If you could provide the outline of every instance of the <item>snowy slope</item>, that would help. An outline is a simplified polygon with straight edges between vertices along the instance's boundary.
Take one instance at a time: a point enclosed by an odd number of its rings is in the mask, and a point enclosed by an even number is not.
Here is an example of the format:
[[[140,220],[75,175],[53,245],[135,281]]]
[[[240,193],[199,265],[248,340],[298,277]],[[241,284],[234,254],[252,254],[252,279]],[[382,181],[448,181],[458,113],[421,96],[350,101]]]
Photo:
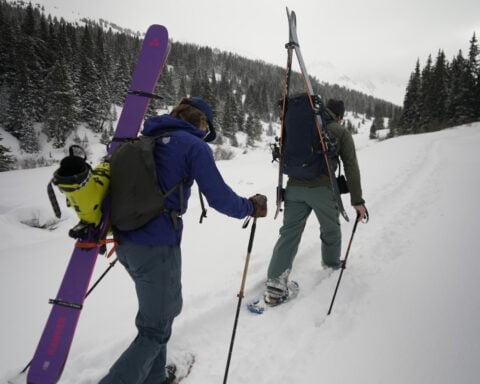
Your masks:
[[[300,283],[301,291],[296,300],[258,316],[243,309],[240,314],[228,382],[270,384],[282,382],[309,383],[475,384],[480,376],[480,336],[477,328],[480,323],[480,301],[476,291],[479,287],[478,217],[480,212],[477,195],[480,184],[480,123],[434,133],[402,137],[377,143],[367,139],[368,131],[355,137],[362,174],[365,198],[371,217],[370,224],[359,224],[332,315],[326,316],[338,274],[332,274],[321,268],[317,221],[310,217],[291,277]],[[0,298],[2,305],[0,321],[0,382],[18,372],[30,360],[50,309],[47,299],[55,296],[73,245],[65,233],[77,222],[72,212],[64,209],[64,218],[54,230],[31,228],[21,222],[52,223],[54,218],[44,189],[55,167],[39,169],[0,173]],[[223,378],[250,231],[241,228],[241,221],[225,217],[210,209],[203,225],[198,224],[200,210],[198,198],[194,193],[186,219],[183,247],[183,276],[184,310],[176,320],[169,351],[172,359],[188,350],[196,354],[196,363],[186,383],[221,383]],[[135,335],[134,320],[136,305],[133,286],[121,265],[117,265],[86,301],[68,362],[59,384],[97,383]],[[277,169],[266,148],[259,149],[218,164],[226,180],[239,193],[248,197],[257,192],[269,195],[270,216],[258,222],[246,287],[245,301],[261,293],[270,256],[282,221],[272,217]],[[108,261],[102,258],[97,262],[96,277],[108,266]],[[345,246],[353,224],[342,222]]]

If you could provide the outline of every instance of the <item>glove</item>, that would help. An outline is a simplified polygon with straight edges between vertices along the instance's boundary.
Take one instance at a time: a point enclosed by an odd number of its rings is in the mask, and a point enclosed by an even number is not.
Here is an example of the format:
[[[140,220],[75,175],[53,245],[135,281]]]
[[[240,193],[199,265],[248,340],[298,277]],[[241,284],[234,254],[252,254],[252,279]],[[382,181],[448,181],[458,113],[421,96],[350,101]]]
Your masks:
[[[357,204],[359,205],[354,205],[354,209],[356,210],[357,214],[357,219],[358,221],[362,221],[365,223],[367,223],[369,219],[369,214],[367,209],[364,204]]]
[[[257,218],[260,217],[265,217],[267,214],[267,198],[265,195],[257,194],[253,196],[248,199],[253,203],[254,207],[254,211],[252,216]]]

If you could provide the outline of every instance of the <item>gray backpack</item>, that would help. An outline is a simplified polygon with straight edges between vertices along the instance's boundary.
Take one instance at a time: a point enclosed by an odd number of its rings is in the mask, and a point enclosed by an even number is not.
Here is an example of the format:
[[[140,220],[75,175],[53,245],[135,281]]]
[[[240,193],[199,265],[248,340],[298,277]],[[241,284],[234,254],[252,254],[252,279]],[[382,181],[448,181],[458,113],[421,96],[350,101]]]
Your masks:
[[[110,163],[111,173],[111,224],[116,228],[123,231],[135,230],[143,226],[163,212],[170,214],[175,225],[183,207],[183,179],[164,193],[158,183],[154,154],[156,138],[166,134],[154,136],[141,136],[137,138],[128,140],[117,148],[111,157]],[[180,198],[180,210],[165,209],[164,205],[165,199],[179,188]]]

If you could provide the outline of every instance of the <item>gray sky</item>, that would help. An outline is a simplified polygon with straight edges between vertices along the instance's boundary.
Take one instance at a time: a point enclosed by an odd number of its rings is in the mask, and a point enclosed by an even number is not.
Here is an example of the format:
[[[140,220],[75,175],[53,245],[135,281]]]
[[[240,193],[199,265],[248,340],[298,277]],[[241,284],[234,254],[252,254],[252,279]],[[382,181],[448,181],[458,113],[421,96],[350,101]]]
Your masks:
[[[286,51],[284,47],[288,39],[288,30],[285,6],[297,13],[298,33],[301,48],[309,73],[321,81],[335,82],[339,81],[378,97],[401,104],[408,79],[418,58],[424,64],[429,54],[435,58],[439,49],[443,49],[449,61],[460,49],[468,54],[469,42],[474,32],[480,38],[480,0],[338,0],[334,1],[314,0],[206,0],[202,1],[186,0],[80,0],[32,0],[33,4],[45,4],[48,12],[65,16],[68,21],[72,17],[87,16],[95,19],[102,18],[133,30],[145,31],[150,24],[165,24],[173,41],[195,43],[234,52],[253,59],[259,59],[282,66],[286,65]]]

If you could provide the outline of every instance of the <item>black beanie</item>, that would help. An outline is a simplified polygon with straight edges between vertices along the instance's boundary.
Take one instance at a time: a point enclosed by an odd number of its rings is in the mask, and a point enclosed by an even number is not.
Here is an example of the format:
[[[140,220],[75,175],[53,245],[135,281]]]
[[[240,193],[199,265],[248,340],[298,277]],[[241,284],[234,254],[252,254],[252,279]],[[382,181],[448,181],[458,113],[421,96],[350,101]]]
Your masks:
[[[345,112],[345,108],[344,103],[342,100],[329,99],[327,103],[327,108],[328,108],[338,117],[343,118]]]

